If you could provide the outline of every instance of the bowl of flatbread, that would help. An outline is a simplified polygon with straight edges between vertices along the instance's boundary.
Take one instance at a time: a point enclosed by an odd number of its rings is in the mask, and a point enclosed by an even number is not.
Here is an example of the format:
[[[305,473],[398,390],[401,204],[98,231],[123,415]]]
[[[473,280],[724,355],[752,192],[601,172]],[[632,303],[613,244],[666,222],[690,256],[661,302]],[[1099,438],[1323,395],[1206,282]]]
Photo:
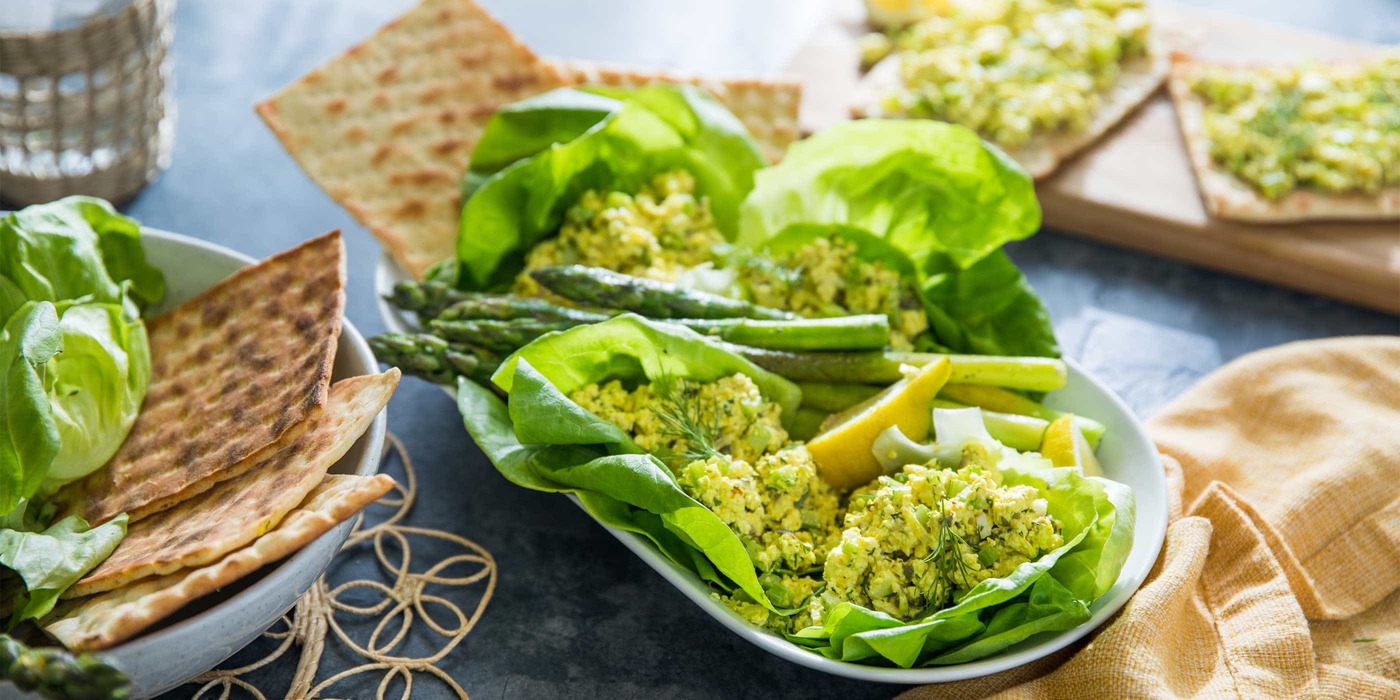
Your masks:
[[[59,510],[98,523],[124,512],[130,518],[126,536],[108,558],[71,587],[39,627],[70,651],[91,653],[128,676],[131,697],[150,697],[188,681],[233,655],[278,621],[323,574],[348,537],[356,515],[395,487],[393,478],[378,473],[386,424],[384,409],[399,380],[397,369],[382,373],[363,337],[344,317],[345,252],[338,231],[321,236],[260,262],[240,253],[192,238],[145,228],[140,237],[147,259],[165,274],[166,298],[145,313],[151,353],[151,380],[144,404],[125,442],[106,466],[61,490],[54,500]],[[0,694],[14,691],[0,682]]]

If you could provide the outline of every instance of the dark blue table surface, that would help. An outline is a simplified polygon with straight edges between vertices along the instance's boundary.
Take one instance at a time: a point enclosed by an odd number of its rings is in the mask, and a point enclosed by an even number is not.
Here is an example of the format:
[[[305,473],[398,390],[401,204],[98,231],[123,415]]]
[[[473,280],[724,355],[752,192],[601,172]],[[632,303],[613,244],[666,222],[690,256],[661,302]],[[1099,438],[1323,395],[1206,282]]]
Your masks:
[[[774,658],[738,640],[687,601],[566,500],[513,487],[496,474],[465,433],[452,402],[440,389],[408,379],[389,406],[389,427],[409,445],[425,487],[410,522],[459,532],[494,552],[500,567],[499,588],[478,628],[440,665],[476,697],[888,697],[899,688],[832,678]],[[371,235],[305,177],[252,112],[251,105],[370,33],[409,5],[411,0],[256,0],[187,2],[176,13],[175,66],[178,118],[172,167],[126,209],[147,225],[201,237],[262,257],[332,228],[345,229],[350,256],[348,316],[367,335],[384,330],[375,310],[371,276],[380,250]],[[1068,356],[1081,360],[1145,418],[1207,372],[1246,352],[1294,340],[1356,334],[1397,334],[1400,322],[1394,317],[1045,231],[1010,251],[1049,306]],[[814,23],[818,2],[639,0],[581,3],[564,0],[486,0],[485,4],[534,48],[549,55],[701,70],[776,74]],[[1342,0],[1326,3],[1255,0],[1197,1],[1220,9],[1384,43],[1400,43],[1400,5],[1394,0]],[[283,664],[256,677],[272,698],[286,687],[292,667]],[[372,697],[377,679],[335,688],[333,697]],[[324,660],[322,677],[352,660],[332,643]],[[340,576],[372,575],[370,560],[362,557],[341,570]],[[446,695],[422,680],[414,686],[419,698]]]

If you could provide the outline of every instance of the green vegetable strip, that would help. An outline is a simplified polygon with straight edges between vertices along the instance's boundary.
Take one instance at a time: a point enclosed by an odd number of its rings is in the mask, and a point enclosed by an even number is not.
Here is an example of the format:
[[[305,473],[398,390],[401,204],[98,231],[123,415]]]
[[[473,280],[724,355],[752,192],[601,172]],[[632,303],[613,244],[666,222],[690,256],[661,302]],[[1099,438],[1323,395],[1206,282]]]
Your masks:
[[[887,317],[878,313],[840,317],[774,321],[749,319],[677,319],[669,322],[681,324],[699,332],[714,334],[729,342],[755,347],[783,350],[872,350],[884,348],[888,344],[889,328]]]
[[[696,291],[677,285],[623,274],[602,268],[569,265],[536,269],[529,273],[539,284],[562,297],[583,305],[632,311],[651,318],[662,319],[675,318],[694,319],[751,318],[773,320],[795,319],[794,314],[719,295]]]
[[[1045,406],[1013,392],[998,387],[948,383],[940,392],[941,397],[972,406],[977,406],[987,410],[1034,417],[1047,421],[1052,421],[1063,416],[1064,412]],[[1107,428],[1098,421],[1076,414],[1075,423],[1091,446],[1096,448]]]
[[[781,352],[735,345],[728,348],[760,366],[796,382],[891,384],[903,378],[901,365],[923,366],[943,356],[929,353],[879,352],[818,353]],[[952,382],[974,384],[984,384],[1035,391],[1052,391],[1062,387],[1066,380],[1066,370],[1063,362],[1051,358],[949,355]]]
[[[986,410],[981,410],[983,422],[990,436],[1006,445],[1020,451],[1038,451],[1042,443],[1044,434],[1049,425],[1048,421],[1032,417]],[[967,405],[943,399],[934,399],[931,407],[956,409],[969,407]]]
[[[429,281],[399,281],[394,287],[387,299],[396,306],[405,310],[415,312],[425,319],[435,317],[449,306],[464,300],[476,298],[482,295],[471,292],[464,292],[444,283]]]
[[[30,648],[7,635],[0,634],[0,681],[8,680],[21,692],[33,692],[44,698],[75,700],[110,700],[126,698],[130,696],[130,682],[122,672],[92,654],[73,654],[61,648]]]
[[[577,326],[578,322],[568,321],[542,322],[518,319],[512,320],[430,321],[429,326],[434,332],[449,341],[469,343],[503,354],[511,353],[543,335]]]
[[[865,401],[881,391],[881,387],[860,384],[806,383],[799,384],[803,394],[802,407],[832,413],[844,411]]]
[[[820,432],[822,424],[830,414],[824,411],[802,406],[797,411],[789,433],[790,438],[794,440],[808,440]]]
[[[950,355],[950,383],[961,383],[993,386],[1026,390],[1047,392],[1062,388],[1067,380],[1067,369],[1063,362],[1056,359],[1036,357],[1014,357],[967,355]],[[918,364],[927,364],[932,358]]]
[[[475,298],[461,300],[446,308],[437,316],[437,320],[507,320],[524,319],[542,322],[575,321],[581,324],[606,321],[613,314],[569,308],[541,299],[508,295],[485,295]]]
[[[457,376],[464,376],[480,383],[486,383],[501,361],[499,356],[484,349],[460,344],[452,344],[434,335],[390,333],[371,338],[369,343],[379,361],[399,368],[405,372],[440,384],[455,385]]]

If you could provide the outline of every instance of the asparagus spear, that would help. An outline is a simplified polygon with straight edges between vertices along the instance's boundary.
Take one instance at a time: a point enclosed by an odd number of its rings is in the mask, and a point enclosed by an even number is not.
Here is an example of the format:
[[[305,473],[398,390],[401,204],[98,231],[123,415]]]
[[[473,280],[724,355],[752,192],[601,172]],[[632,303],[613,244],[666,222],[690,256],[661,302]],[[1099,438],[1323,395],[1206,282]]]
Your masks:
[[[691,290],[681,286],[627,275],[601,268],[571,265],[536,269],[530,273],[537,282],[554,293],[572,301],[589,306],[620,309],[659,319],[676,318],[697,319],[746,318],[781,320],[796,318],[794,314],[719,295]]]
[[[73,654],[64,649],[48,647],[30,648],[7,635],[0,634],[0,680],[8,680],[22,692],[36,692],[42,697],[60,700],[99,700],[128,698],[130,693],[130,682],[119,670],[90,654]]]
[[[888,344],[889,328],[887,316],[877,314],[868,314],[839,317],[787,320],[725,319],[676,319],[667,321],[683,325],[699,332],[716,335],[726,341],[748,346],[784,350],[870,350],[883,348]]]
[[[394,285],[392,292],[387,298],[393,304],[404,310],[415,312],[424,318],[431,318],[436,316],[449,306],[457,302],[482,296],[477,293],[463,291],[442,282],[426,281],[400,281]]]
[[[509,320],[435,320],[428,323],[433,332],[449,341],[469,343],[500,353],[513,352],[539,337],[551,332],[568,329],[580,324],[573,321],[544,322],[525,319]]]
[[[749,359],[761,367],[792,380],[800,382],[878,384],[887,385],[902,379],[901,365],[924,366],[943,355],[928,353],[893,352],[806,353],[777,351],[730,344],[730,350]],[[949,355],[951,371],[950,381],[965,384],[985,384],[1036,391],[1050,391],[1062,387],[1066,380],[1066,369],[1062,362],[1051,358]]]
[[[842,412],[869,399],[881,391],[882,387],[860,384],[799,383],[802,393],[802,407],[833,413]]]
[[[542,299],[509,295],[483,295],[476,298],[460,300],[445,309],[435,317],[441,321],[460,320],[503,320],[524,319],[542,322],[573,321],[580,323],[592,323],[606,320],[612,316],[606,313],[569,308]]]
[[[822,424],[830,413],[804,406],[797,410],[793,421],[792,428],[789,432],[790,437],[795,440],[807,440],[819,433]]]
[[[499,363],[500,357],[480,349],[451,344],[440,338],[427,334],[413,334],[389,333],[371,338],[369,342],[377,358],[386,364],[397,366],[406,373],[422,377],[435,383],[451,385],[459,375],[479,381],[487,381]]]

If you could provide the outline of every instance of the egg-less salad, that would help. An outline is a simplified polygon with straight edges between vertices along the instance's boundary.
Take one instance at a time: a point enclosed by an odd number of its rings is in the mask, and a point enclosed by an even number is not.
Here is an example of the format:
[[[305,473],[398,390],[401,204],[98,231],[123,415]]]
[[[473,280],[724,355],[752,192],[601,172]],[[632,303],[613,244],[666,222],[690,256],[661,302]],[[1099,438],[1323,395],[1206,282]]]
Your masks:
[[[863,44],[867,64],[876,61],[884,51],[893,51],[899,60],[900,86],[885,97],[883,110],[887,113],[946,120],[970,127],[990,140],[1014,150],[1036,135],[1079,131],[1087,127],[1101,104],[1102,92],[1113,85],[1125,63],[1147,57],[1150,22],[1142,0],[957,0],[943,13],[911,25],[886,41],[874,36]]]
[[[781,407],[764,399],[751,378],[737,373],[706,384],[677,380],[662,388],[645,383],[629,391],[618,381],[586,385],[569,395],[582,408],[626,431],[635,443],[671,466],[684,492],[716,513],[742,540],[769,598],[779,608],[801,610],[797,615],[778,614],[741,595],[715,595],[751,622],[785,633],[822,623],[828,610],[842,602],[852,602],[906,622],[946,606],[984,580],[1001,577],[1063,544],[1062,525],[1048,513],[1047,501],[1031,486],[1003,484],[996,466],[1004,445],[970,440],[940,460],[904,465],[849,494],[840,494],[819,477],[813,458],[802,443],[790,441],[780,422]]]
[[[804,396],[796,386],[684,328],[626,315],[540,337],[507,360],[491,381],[507,398],[462,379],[457,398],[468,429],[502,474],[519,485],[547,491],[572,491],[600,522],[645,536],[669,559],[712,585],[713,597],[752,624],[830,658],[911,666],[957,663],[993,654],[1037,632],[1068,629],[1089,619],[1089,605],[1112,586],[1131,546],[1134,502],[1128,487],[1093,475],[1092,449],[1078,434],[1065,441],[1055,425],[1079,430],[1071,420],[1040,428],[1039,449],[1016,450],[991,436],[981,409],[933,398],[950,376],[990,383],[941,356],[843,417],[810,443],[792,438],[793,417]],[[833,486],[829,478],[848,469],[847,458],[871,454],[885,469],[851,490]],[[1028,414],[1047,410],[1022,396]],[[922,413],[915,421],[907,411],[881,411],[885,405]]]
[[[832,659],[906,666],[955,663],[995,653],[1032,634],[1077,626],[1116,578],[1132,537],[1132,499],[1127,488],[1096,477],[1090,444],[1101,434],[1017,391],[1053,391],[1066,377],[1046,311],[1001,246],[1033,234],[1041,221],[1031,179],[1020,166],[965,127],[928,120],[864,120],[835,127],[795,145],[779,165],[767,167],[742,126],[713,100],[689,88],[560,90],[504,108],[488,123],[465,181],[457,255],[427,282],[399,285],[393,301],[417,313],[424,332],[383,336],[372,342],[381,359],[455,386],[465,426],[505,478],[530,489],[571,492],[598,521],[644,538],[744,619]]]
[[[1204,131],[1212,159],[1266,197],[1276,200],[1299,188],[1331,193],[1377,194],[1381,189],[1400,185],[1400,54],[1392,52],[1367,62],[1353,65],[1304,64],[1299,66],[1242,68],[1205,65],[1190,78],[1190,89],[1205,102]]]

